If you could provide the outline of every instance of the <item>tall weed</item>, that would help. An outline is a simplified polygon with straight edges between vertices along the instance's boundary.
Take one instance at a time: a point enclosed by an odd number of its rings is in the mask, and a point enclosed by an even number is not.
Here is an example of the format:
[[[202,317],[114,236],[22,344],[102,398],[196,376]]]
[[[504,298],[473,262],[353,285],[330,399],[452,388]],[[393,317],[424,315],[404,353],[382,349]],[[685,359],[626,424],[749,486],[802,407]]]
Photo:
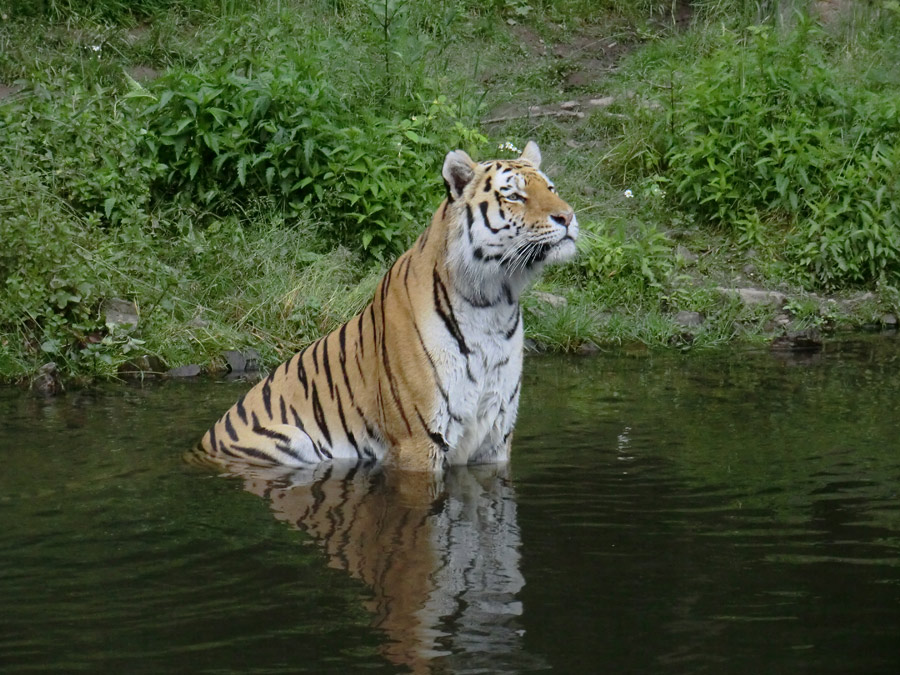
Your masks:
[[[810,285],[872,284],[880,278],[896,279],[900,271],[900,106],[895,92],[849,78],[827,60],[820,31],[805,19],[787,35],[766,26],[754,26],[744,33],[724,32],[722,46],[710,56],[685,67],[673,84],[671,95],[660,100],[665,114],[656,117],[656,137],[646,164],[667,177],[674,204],[697,219],[732,231],[750,245],[760,240],[787,241],[786,256]]]

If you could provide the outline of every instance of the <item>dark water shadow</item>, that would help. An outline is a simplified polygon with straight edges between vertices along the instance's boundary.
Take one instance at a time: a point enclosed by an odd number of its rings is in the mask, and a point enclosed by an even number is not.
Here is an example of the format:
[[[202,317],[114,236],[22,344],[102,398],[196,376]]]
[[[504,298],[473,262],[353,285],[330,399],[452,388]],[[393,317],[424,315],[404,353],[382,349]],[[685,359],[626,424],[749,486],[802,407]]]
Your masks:
[[[520,570],[520,536],[515,495],[506,466],[453,467],[440,478],[429,474],[396,471],[382,466],[330,463],[310,469],[294,470],[229,467],[229,475],[241,478],[244,489],[267,500],[276,518],[307,533],[326,555],[328,564],[365,583],[372,595],[363,604],[373,617],[371,625],[386,634],[382,654],[391,662],[415,672],[519,672],[539,665],[522,651],[521,605],[518,595],[525,582]]]

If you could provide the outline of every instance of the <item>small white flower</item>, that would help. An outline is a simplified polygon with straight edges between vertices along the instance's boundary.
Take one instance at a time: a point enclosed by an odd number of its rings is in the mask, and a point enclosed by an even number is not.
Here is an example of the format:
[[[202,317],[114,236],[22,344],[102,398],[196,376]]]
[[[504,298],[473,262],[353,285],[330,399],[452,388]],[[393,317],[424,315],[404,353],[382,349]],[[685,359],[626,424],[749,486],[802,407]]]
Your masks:
[[[101,45],[91,45],[91,49],[95,52],[97,52],[101,51],[102,47]]]
[[[520,150],[511,142],[508,141],[499,145],[498,148],[499,149],[521,154],[521,150]]]
[[[631,189],[626,189],[624,192],[624,196],[627,198],[633,198],[633,193]]]

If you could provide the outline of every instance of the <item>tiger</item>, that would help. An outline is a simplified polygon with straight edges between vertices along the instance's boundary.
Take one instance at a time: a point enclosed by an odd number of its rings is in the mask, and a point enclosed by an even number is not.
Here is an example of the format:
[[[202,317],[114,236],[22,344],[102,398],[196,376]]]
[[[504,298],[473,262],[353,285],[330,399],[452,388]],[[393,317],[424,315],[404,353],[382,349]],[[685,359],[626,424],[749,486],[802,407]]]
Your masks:
[[[342,459],[387,465],[410,471],[440,472],[452,465],[508,462],[521,390],[524,336],[520,296],[547,264],[565,262],[575,257],[578,224],[573,208],[559,196],[552,181],[540,169],[542,157],[536,142],[529,141],[518,158],[475,162],[461,149],[446,154],[441,173],[447,193],[428,225],[409,250],[398,257],[375,288],[374,298],[360,313],[276,367],[241,398],[204,434],[196,449],[212,459],[256,465],[299,467]]]
[[[275,518],[306,533],[322,552],[329,567],[343,571],[367,586],[362,603],[371,616],[371,626],[383,634],[380,652],[388,661],[413,673],[450,672],[477,665],[482,672],[497,672],[510,666],[510,658],[524,666],[520,593],[526,582],[520,568],[521,540],[515,491],[506,464],[452,466],[439,473],[396,471],[346,460],[310,465],[302,469],[232,465],[230,475],[241,479],[244,489],[267,500]]]

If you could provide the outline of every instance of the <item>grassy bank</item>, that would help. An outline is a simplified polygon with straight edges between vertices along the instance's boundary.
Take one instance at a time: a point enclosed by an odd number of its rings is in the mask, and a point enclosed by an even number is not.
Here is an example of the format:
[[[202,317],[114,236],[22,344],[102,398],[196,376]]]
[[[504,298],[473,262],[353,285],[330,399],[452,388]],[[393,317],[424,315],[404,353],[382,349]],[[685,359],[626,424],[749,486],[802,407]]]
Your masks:
[[[817,327],[852,328],[886,322],[900,309],[900,147],[899,7],[896,2],[855,3],[637,2],[570,0],[433,0],[417,3],[388,0],[145,0],[138,2],[0,2],[0,182],[0,378],[21,379],[52,360],[69,376],[109,377],[138,356],[154,354],[161,369],[195,362],[210,370],[223,367],[223,350],[253,348],[271,365],[347,318],[364,305],[388,262],[414,239],[441,198],[440,162],[448,149],[462,147],[478,158],[509,155],[497,145],[537,139],[562,194],[576,206],[585,234],[577,263],[550,272],[524,300],[527,332],[537,348],[569,349],[627,343],[693,348]],[[138,323],[109,323],[111,298],[131,302]],[[778,292],[757,303],[732,291],[749,287]]]

